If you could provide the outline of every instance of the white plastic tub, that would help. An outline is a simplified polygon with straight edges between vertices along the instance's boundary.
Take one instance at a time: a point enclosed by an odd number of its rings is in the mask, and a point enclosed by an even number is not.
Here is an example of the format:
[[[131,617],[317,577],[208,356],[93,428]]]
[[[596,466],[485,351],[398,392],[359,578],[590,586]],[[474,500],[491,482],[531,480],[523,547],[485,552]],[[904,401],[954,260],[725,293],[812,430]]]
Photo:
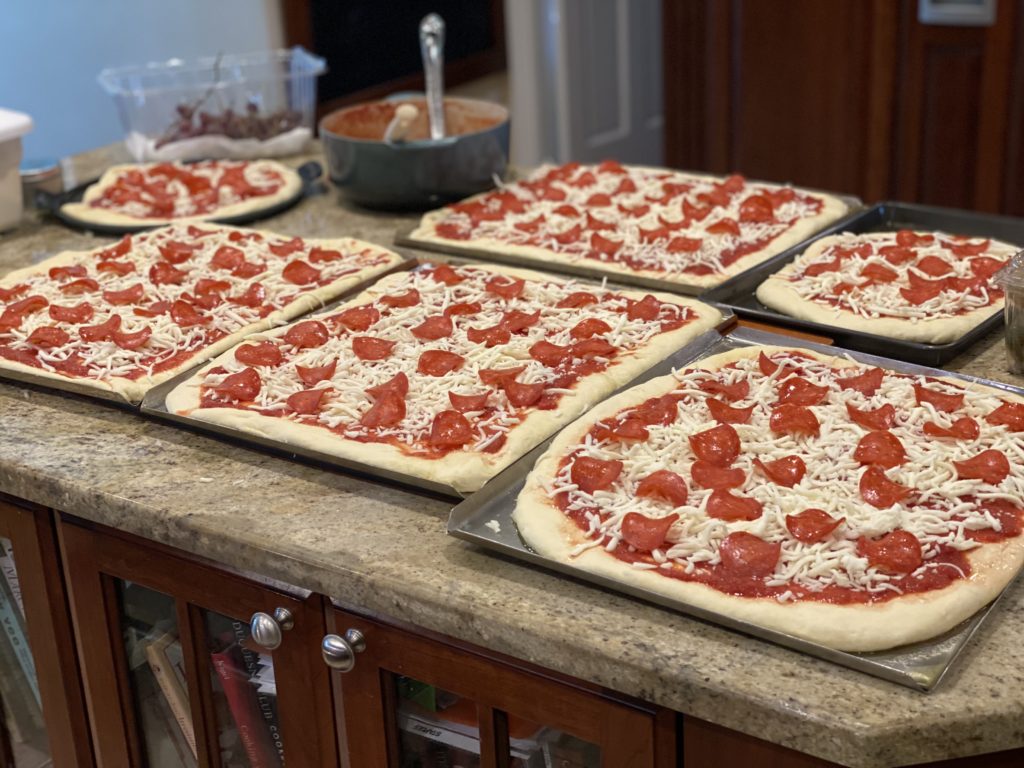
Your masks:
[[[32,129],[33,125],[31,118],[26,114],[0,108],[0,230],[10,229],[18,224],[21,218],[23,202],[19,167],[22,157],[22,137]]]

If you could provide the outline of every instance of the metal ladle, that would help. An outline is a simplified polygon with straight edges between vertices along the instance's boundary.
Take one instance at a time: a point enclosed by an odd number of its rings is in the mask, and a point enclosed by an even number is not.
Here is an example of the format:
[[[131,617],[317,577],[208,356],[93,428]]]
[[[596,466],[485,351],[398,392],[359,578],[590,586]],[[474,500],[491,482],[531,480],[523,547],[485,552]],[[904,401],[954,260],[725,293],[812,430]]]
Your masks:
[[[445,23],[437,13],[430,13],[422,19],[419,29],[421,51],[425,75],[426,97],[431,140],[438,140],[445,136],[445,122],[443,98],[443,78]]]

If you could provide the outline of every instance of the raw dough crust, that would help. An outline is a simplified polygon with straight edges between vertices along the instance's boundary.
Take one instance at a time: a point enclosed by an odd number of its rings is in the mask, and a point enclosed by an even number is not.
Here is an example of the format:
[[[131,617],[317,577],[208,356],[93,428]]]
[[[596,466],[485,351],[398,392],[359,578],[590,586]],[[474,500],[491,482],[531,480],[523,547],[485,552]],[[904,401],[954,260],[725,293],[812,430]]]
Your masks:
[[[818,240],[809,247],[806,252],[761,283],[756,292],[756,297],[762,304],[783,314],[803,320],[902,340],[932,344],[942,344],[954,342],[994,315],[1002,314],[1005,301],[1001,298],[990,305],[952,317],[919,319],[915,322],[895,317],[867,318],[845,309],[826,306],[805,298],[792,288],[791,278],[797,271],[797,262],[813,259],[825,249],[842,239],[844,235],[835,235]],[[993,240],[992,246],[1005,246],[1009,257],[1019,249]]]
[[[468,451],[454,451],[439,459],[427,459],[411,456],[388,444],[356,441],[344,438],[325,428],[233,408],[200,408],[200,385],[207,371],[232,358],[233,348],[211,362],[169,393],[164,404],[167,410],[334,456],[448,486],[465,493],[477,490],[488,480],[557,430],[609,394],[720,322],[722,315],[717,309],[692,299],[664,293],[654,293],[659,300],[693,308],[700,316],[684,327],[660,335],[630,357],[618,357],[606,371],[577,381],[575,394],[562,396],[556,409],[548,411],[532,410],[522,422],[511,430],[502,449],[492,454]],[[367,304],[390,292],[403,277],[396,273],[382,279],[356,298],[327,312],[306,319],[335,314],[347,308]],[[549,282],[559,278],[534,271],[494,265],[473,264],[468,266],[528,280]],[[289,328],[284,327],[246,339],[247,342],[283,335]],[[634,291],[614,291],[638,299],[647,294]]]
[[[677,382],[670,374],[639,385],[600,404],[560,433],[537,462],[517,500],[513,518],[524,541],[538,554],[606,578],[653,592],[668,598],[839,650],[859,652],[879,651],[935,637],[970,617],[996,597],[1024,565],[1024,535],[979,547],[966,553],[973,571],[969,579],[955,581],[947,588],[895,598],[876,604],[839,605],[812,601],[781,603],[772,598],[751,598],[729,595],[700,583],[682,581],[631,566],[596,546],[573,558],[569,555],[577,545],[589,541],[580,529],[559,510],[543,490],[542,482],[553,477],[562,458],[597,421],[649,398],[674,390]],[[686,367],[715,371],[738,359],[757,357],[757,353],[787,349],[782,347],[752,346],[720,353]],[[857,367],[848,360],[802,349],[798,350],[837,367]],[[1000,391],[1000,397],[1024,402],[1022,398]]]
[[[483,238],[457,241],[436,235],[436,225],[447,216],[447,207],[425,213],[417,227],[409,236],[413,239],[442,245],[446,251],[467,253],[477,258],[485,258],[484,252],[489,251],[499,254],[517,256],[547,264],[554,262],[589,268],[598,272],[637,277],[702,288],[713,287],[738,274],[759,264],[804,240],[847,213],[849,209],[846,203],[835,196],[819,192],[810,192],[823,200],[823,209],[815,216],[798,222],[763,249],[746,255],[729,265],[719,274],[699,275],[683,272],[674,273],[651,270],[637,270],[613,261],[604,262],[579,256],[571,256],[558,252],[532,246],[510,244],[491,238]],[[683,176],[695,179],[708,179],[709,175],[689,173]],[[486,192],[468,198],[464,203],[491,194]],[[627,166],[639,170],[663,170],[637,166]]]
[[[250,198],[230,205],[219,207],[205,213],[191,216],[162,219],[138,217],[120,212],[88,205],[91,201],[101,197],[106,190],[115,183],[119,175],[125,171],[149,167],[156,164],[122,164],[109,167],[97,182],[86,189],[82,202],[61,205],[61,213],[85,224],[120,226],[139,226],[154,227],[172,223],[203,222],[214,222],[222,219],[251,214],[271,208],[297,195],[302,187],[302,179],[295,170],[275,161],[261,160],[251,162],[268,166],[283,176],[284,184],[271,195]]]

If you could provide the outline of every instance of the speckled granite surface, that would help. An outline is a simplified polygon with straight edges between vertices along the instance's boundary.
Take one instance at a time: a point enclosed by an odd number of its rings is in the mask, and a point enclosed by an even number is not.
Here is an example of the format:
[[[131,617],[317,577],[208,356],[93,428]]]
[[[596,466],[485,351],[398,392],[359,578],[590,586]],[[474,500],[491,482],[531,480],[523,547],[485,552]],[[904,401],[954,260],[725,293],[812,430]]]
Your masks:
[[[444,535],[450,502],[335,472],[324,471],[149,421],[122,410],[77,398],[0,383],[0,490],[244,569],[333,596],[349,606],[389,615],[787,746],[851,766],[890,766],[1024,746],[1024,583],[1015,587],[938,691],[925,695],[483,552]],[[267,227],[298,235],[346,234],[388,244],[400,218],[345,210],[327,193],[271,221]],[[19,266],[61,249],[95,244],[94,238],[31,219],[16,231],[0,236],[0,272]],[[1006,374],[1001,337],[991,336],[949,368],[1024,385],[1024,379]],[[112,156],[100,152],[85,160],[79,178]]]

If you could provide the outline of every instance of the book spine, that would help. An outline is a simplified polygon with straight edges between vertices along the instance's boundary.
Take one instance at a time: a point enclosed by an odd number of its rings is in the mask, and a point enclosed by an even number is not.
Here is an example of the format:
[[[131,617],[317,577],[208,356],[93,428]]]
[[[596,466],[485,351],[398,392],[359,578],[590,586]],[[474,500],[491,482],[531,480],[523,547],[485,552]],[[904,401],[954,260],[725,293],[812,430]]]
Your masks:
[[[0,622],[27,680],[36,701],[37,706],[41,707],[41,701],[35,667],[31,651],[20,622],[20,618],[12,599],[8,597],[7,591],[0,586]]]
[[[198,757],[196,741],[189,703],[174,674],[170,668],[158,643],[153,642],[146,644],[145,651],[150,668],[154,675],[176,721],[194,757]]]
[[[0,538],[0,571],[7,582],[8,586],[20,613],[24,618],[24,607],[18,574],[15,565],[12,546],[10,542]]]
[[[269,737],[277,753],[281,765],[285,765],[284,749],[278,724],[276,701],[273,697],[257,690],[256,695],[259,712],[265,723]],[[239,647],[246,672],[250,680],[256,677],[260,668],[260,662],[257,654],[245,647],[244,642],[248,636],[246,626],[241,622],[236,621],[231,623],[236,643]]]
[[[255,691],[249,683],[241,663],[235,660],[228,650],[211,654],[213,665],[219,679],[242,743],[248,757],[251,768],[277,768],[280,764],[270,743],[267,731],[263,728]]]

